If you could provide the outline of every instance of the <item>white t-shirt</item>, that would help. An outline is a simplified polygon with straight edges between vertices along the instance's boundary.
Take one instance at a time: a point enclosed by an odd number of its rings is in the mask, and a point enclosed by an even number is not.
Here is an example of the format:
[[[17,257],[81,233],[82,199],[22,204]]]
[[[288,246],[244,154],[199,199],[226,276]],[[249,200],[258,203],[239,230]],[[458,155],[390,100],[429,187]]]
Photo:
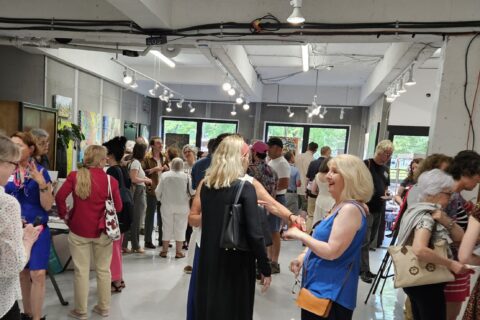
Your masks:
[[[137,177],[141,179],[144,179],[145,177],[145,173],[143,169],[139,160],[135,159],[134,158],[130,166],[130,170],[138,170]],[[145,183],[143,182],[139,183],[138,183],[135,185],[145,186]]]
[[[286,159],[282,156],[279,157],[271,160],[268,164],[276,173],[278,177],[278,179],[285,178],[290,178],[290,166]],[[277,195],[282,195],[286,194],[287,188],[284,189],[276,192]]]

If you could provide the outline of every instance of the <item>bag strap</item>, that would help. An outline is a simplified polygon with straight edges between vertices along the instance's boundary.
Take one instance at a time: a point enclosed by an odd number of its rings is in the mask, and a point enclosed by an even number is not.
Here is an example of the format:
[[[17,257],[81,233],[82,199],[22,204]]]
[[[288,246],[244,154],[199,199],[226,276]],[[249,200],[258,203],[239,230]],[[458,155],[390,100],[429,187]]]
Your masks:
[[[244,183],[245,185],[245,180],[240,180],[240,184],[237,191],[234,203],[234,205],[238,203],[241,193],[243,189]]]
[[[113,201],[113,199],[111,191],[110,175],[107,175],[108,185],[108,198]]]

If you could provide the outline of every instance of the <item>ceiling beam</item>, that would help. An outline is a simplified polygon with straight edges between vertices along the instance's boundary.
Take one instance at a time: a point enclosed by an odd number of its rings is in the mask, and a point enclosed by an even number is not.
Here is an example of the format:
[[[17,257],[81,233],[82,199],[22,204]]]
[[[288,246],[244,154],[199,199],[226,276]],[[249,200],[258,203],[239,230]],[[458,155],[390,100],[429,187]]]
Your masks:
[[[171,28],[172,0],[105,0],[108,2],[132,20],[143,28]]]
[[[411,43],[392,43],[385,53],[384,58],[377,64],[367,80],[362,87],[359,102],[360,105],[365,106],[370,106],[387,90],[391,83],[397,79],[410,66],[413,61],[417,61],[416,63],[417,67],[430,57],[437,48],[433,45],[429,44]]]

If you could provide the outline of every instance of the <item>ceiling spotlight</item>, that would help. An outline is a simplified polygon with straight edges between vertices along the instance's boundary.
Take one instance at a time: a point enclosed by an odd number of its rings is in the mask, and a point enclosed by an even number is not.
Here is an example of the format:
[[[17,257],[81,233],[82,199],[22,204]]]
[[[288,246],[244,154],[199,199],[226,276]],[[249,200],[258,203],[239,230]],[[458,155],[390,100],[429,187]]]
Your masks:
[[[327,67],[326,65],[326,70],[330,71],[331,70],[335,67],[332,65],[328,65]]]
[[[393,103],[391,102],[395,101],[395,97],[392,95],[387,95],[386,100],[388,103]]]
[[[412,63],[412,67],[411,65],[408,75],[408,79],[405,83],[406,86],[412,86],[416,84],[416,82],[413,77],[413,69],[414,65]]]
[[[170,92],[169,97],[171,100],[174,96],[174,93],[172,92]]]
[[[231,115],[234,116],[237,114],[235,106],[235,105],[234,103],[231,113]]]
[[[189,110],[190,114],[191,113],[195,112],[195,106],[194,108],[191,101],[188,106]]]
[[[327,112],[327,111],[326,107],[323,112],[320,114],[319,115],[320,118],[323,119],[324,119],[325,116]]]
[[[224,84],[223,82],[222,89],[225,91],[229,91],[232,87],[232,86],[227,80]]]
[[[340,120],[343,120],[344,118],[344,108],[341,108],[340,115],[339,116]]]
[[[167,113],[168,112],[171,112],[172,110],[171,106],[171,102],[169,102],[166,108]]]
[[[317,99],[317,95],[314,95],[314,97],[310,108],[313,115],[319,115],[321,109],[321,105],[318,105],[316,101]]]
[[[404,83],[403,76],[400,80],[399,84],[397,85],[399,86],[398,93],[405,93],[407,91],[404,85]]]
[[[128,70],[126,68],[125,71],[123,73],[123,82],[128,85],[128,84],[132,83],[133,78],[132,77],[132,76],[128,74]]]
[[[243,101],[244,101],[242,96],[240,96],[236,98],[236,103],[239,104],[239,105],[243,103]]]
[[[309,46],[307,43],[306,45],[302,45],[302,60],[303,72],[307,72],[309,69]]]
[[[305,19],[301,13],[300,9],[302,6],[302,0],[292,0],[291,2],[290,0],[290,5],[293,6],[293,11],[289,17],[287,18],[287,22],[291,23],[292,24],[299,24],[304,22],[306,20]]]
[[[228,95],[233,96],[237,93],[236,92],[234,88],[230,88],[227,92],[228,92]]]
[[[288,107],[287,110],[289,118],[292,118],[294,116],[294,112],[292,112],[290,107]]]
[[[183,106],[184,99],[182,99],[176,103],[177,108],[181,109]]]
[[[157,83],[156,82],[154,88],[150,89],[149,91],[150,95],[155,96],[156,96],[156,92],[159,87],[159,84]]]
[[[395,84],[392,90],[392,97],[396,98],[400,96],[400,94],[397,89],[397,87]]]
[[[175,62],[161,53],[160,51],[155,50],[151,50],[150,52],[157,57],[166,64],[170,67],[173,68],[175,67]]]
[[[136,83],[136,79],[135,72],[132,77],[132,80],[130,86],[132,88],[137,88],[138,86],[137,81]]]
[[[246,111],[250,109],[249,103],[247,102],[246,101],[243,105],[243,110],[244,110]]]
[[[168,96],[169,95],[169,91],[166,89],[164,89],[163,94],[164,96]]]

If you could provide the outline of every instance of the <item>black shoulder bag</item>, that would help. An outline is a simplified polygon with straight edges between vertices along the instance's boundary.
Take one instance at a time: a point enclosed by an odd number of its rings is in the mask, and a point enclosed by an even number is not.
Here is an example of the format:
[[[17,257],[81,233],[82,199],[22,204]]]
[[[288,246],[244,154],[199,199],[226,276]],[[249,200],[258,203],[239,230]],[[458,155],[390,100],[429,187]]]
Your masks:
[[[126,187],[124,171],[119,167],[115,165],[114,169],[118,172],[119,176],[119,188],[120,194],[122,201],[123,207],[121,212],[117,214],[119,220],[119,224],[121,233],[125,233],[130,229],[131,223],[133,219],[133,199],[131,191]]]
[[[243,208],[242,204],[238,203],[245,181],[241,180],[236,186],[237,190],[233,205],[226,206],[220,241],[220,248],[231,250],[248,251],[250,250],[246,239]]]

